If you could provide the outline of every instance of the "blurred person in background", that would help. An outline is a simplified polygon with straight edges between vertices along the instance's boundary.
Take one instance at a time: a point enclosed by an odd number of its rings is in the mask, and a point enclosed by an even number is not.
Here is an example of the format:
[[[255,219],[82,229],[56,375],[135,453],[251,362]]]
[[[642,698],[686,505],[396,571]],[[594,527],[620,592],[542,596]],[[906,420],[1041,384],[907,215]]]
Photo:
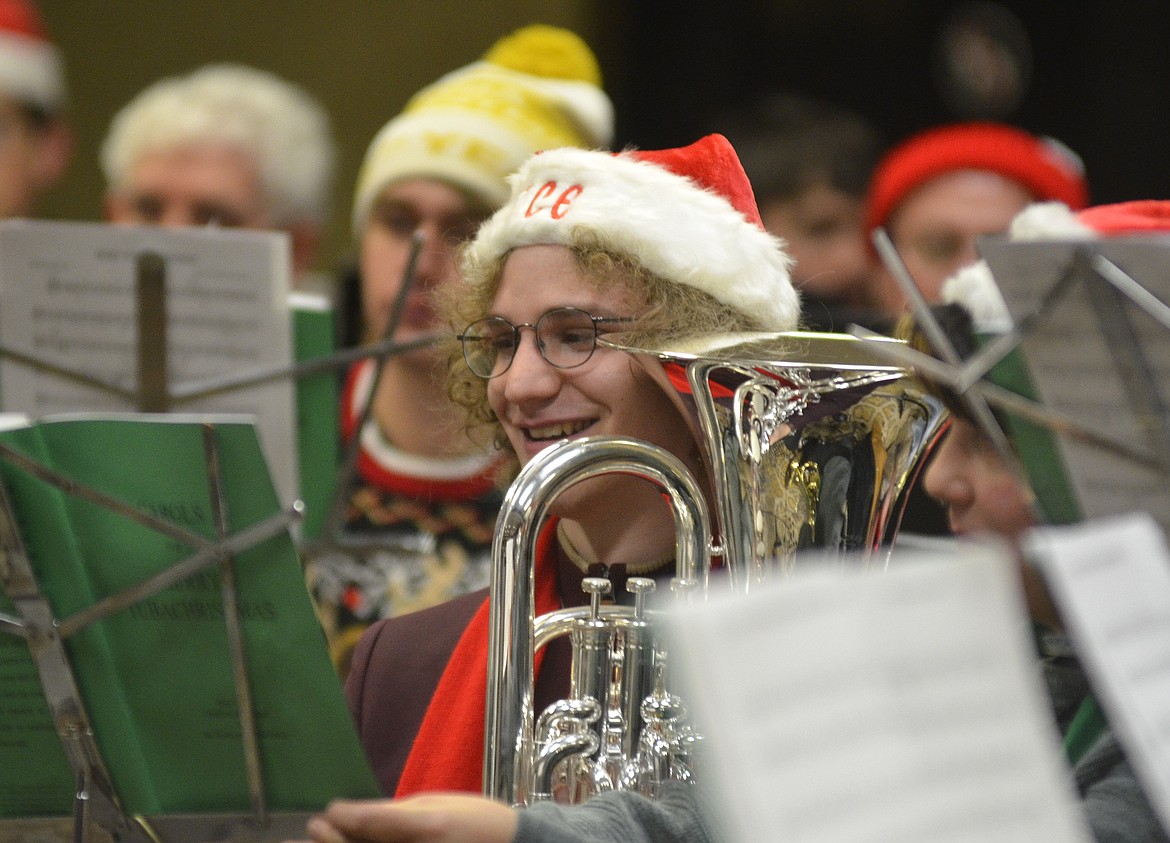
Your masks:
[[[499,39],[480,60],[450,72],[417,92],[371,141],[357,180],[351,219],[359,264],[341,280],[342,316],[350,342],[365,346],[387,338],[403,344],[436,336],[443,327],[435,310],[432,295],[459,280],[457,257],[464,242],[509,195],[507,177],[535,151],[569,146],[604,147],[612,138],[613,112],[594,53],[578,35],[558,27],[532,24]],[[491,442],[469,439],[447,394],[446,359],[433,343],[385,358],[363,360],[349,370],[341,405],[342,431],[350,447],[359,439],[354,477],[344,490],[344,520],[329,549],[308,560],[308,577],[337,665],[345,674],[353,645],[372,622],[430,606],[487,585],[494,521],[504,493],[499,476],[502,454]]]
[[[914,282],[928,302],[938,302],[942,283],[961,267],[977,261],[976,243],[980,236],[1005,232],[1014,217],[1033,201],[1060,201],[1074,210],[1086,206],[1089,190],[1080,160],[1060,142],[999,123],[975,122],[944,125],[915,134],[889,150],[878,165],[866,194],[865,231],[867,242],[873,229],[884,226]],[[883,265],[875,273],[872,302],[879,311],[894,318],[907,307],[903,291]]]
[[[1002,454],[988,429],[980,424],[966,399],[938,385],[934,389],[951,411],[949,426],[924,473],[925,490],[944,505],[953,533],[961,538],[997,537],[1016,550],[1021,586],[1033,629],[1039,664],[1072,779],[1094,839],[1100,843],[1164,843],[1167,838],[1130,763],[1099,702],[1039,571],[1018,550],[1020,540],[1032,526],[1060,521],[1053,515],[1064,508],[1058,489],[1066,482],[1061,468],[1046,458],[1044,441],[1055,433],[994,410],[994,422],[1002,431],[1007,448]],[[1117,236],[1165,233],[1170,227],[1170,202],[1141,201],[1091,207],[1075,213],[1057,201],[1030,205],[1009,223],[1012,239],[1094,239]],[[943,282],[934,315],[959,357],[965,360],[1013,326],[1011,316],[985,262],[976,260]],[[1010,354],[992,368],[986,379],[1007,389],[1028,382],[1025,360]],[[911,345],[937,355],[921,330],[910,335]],[[1075,357],[1077,344],[1069,343],[1069,354]]]
[[[325,230],[336,155],[328,114],[321,105],[301,89],[267,71],[229,63],[204,66],[187,75],[165,78],[148,86],[115,115],[99,153],[107,185],[103,211],[110,222],[168,226],[208,226],[285,231],[290,235],[293,284],[297,287],[317,286],[323,282],[310,276]]]
[[[809,330],[841,331],[853,322],[870,324],[872,264],[864,231],[864,200],[870,177],[885,147],[880,131],[862,116],[825,100],[785,93],[770,95],[723,117],[715,129],[724,133],[736,148],[753,187],[766,229],[783,239],[794,262],[793,281],[802,294],[802,323]]]
[[[65,116],[67,93],[61,56],[49,39],[37,8],[28,0],[0,0],[0,218],[37,216],[41,198],[61,180],[71,159],[73,147],[73,134]]]

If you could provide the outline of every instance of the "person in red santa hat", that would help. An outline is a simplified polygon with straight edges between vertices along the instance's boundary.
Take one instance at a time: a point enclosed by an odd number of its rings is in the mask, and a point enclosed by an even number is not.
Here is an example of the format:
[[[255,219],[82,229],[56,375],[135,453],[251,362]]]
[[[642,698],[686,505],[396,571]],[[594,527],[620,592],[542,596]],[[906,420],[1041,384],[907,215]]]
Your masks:
[[[1080,160],[1072,151],[1052,138],[1040,137],[1015,127],[996,123],[974,122],[938,126],[914,135],[893,147],[877,165],[866,196],[865,232],[884,227],[914,282],[928,302],[938,302],[941,283],[960,268],[977,260],[976,245],[979,236],[1005,232],[1013,218],[1032,202],[1058,201],[1075,210],[1088,204],[1088,187]],[[873,310],[895,318],[906,308],[904,293],[885,267],[879,267],[874,279],[870,304]]]
[[[423,793],[403,799],[376,801],[338,801],[310,820],[306,831],[315,843],[346,843],[350,841],[479,841],[489,843],[606,840],[711,842],[715,807],[706,801],[703,788],[668,783],[656,802],[631,792],[609,792],[576,807],[542,803],[520,810],[471,794]],[[1167,838],[1099,709],[1067,645],[1060,644],[1059,619],[1037,580],[1024,569],[1023,593],[1038,629],[1041,665],[1088,826],[1097,843],[1163,843]],[[989,531],[1013,542],[1031,525],[1042,520],[1035,495],[1014,469],[1004,463],[956,396],[939,392],[956,409],[944,456],[933,467],[927,481],[933,493],[946,501],[963,532]],[[1064,206],[1032,210],[1024,216],[1051,236],[1112,236],[1170,230],[1170,202],[1101,206],[1076,217]],[[964,350],[973,350],[976,332],[1004,330],[1002,300],[989,277],[968,277],[947,284],[948,307],[957,308],[966,318],[946,323],[963,334]],[[517,248],[505,261],[501,283],[490,283],[496,305],[509,311],[509,318],[529,320],[544,300],[530,303],[528,312],[510,313],[518,304],[513,296],[559,285],[551,273],[526,279],[510,270],[529,267],[540,258],[528,248],[547,250],[546,245]],[[521,226],[501,237],[508,226],[503,222],[486,235],[484,246],[489,265],[495,265],[512,244],[544,242],[539,230],[556,230],[554,225]],[[535,206],[542,184],[578,184],[575,172],[554,167],[522,177],[518,215]],[[504,356],[503,378],[516,365],[550,367],[547,377],[561,377],[533,341],[526,350],[517,346]],[[375,706],[379,700],[351,682],[350,693],[358,692],[358,705]],[[540,206],[547,213],[558,207],[554,190]],[[573,510],[586,515],[588,501],[581,501]],[[579,181],[586,193],[595,185],[589,180]],[[627,295],[633,292],[623,283],[617,289]],[[369,642],[370,651],[376,654],[379,643]],[[468,739],[466,750],[479,749]]]
[[[1068,523],[1078,517],[1065,490],[1070,487],[1062,460],[1043,427],[995,412],[994,431],[980,423],[964,398],[940,388],[939,395],[952,410],[948,427],[923,478],[926,491],[945,506],[952,529],[960,537],[995,536],[1015,547],[1033,525]],[[1058,610],[1037,570],[1020,555],[1017,560],[1023,594],[1034,628],[1041,673],[1087,822],[1096,841],[1166,841],[1166,835],[1082,668]],[[1008,234],[1016,242],[1058,239],[1091,240],[1170,233],[1170,201],[1140,200],[1073,210],[1058,201],[1030,205],[1014,218]],[[944,282],[936,315],[959,356],[966,359],[986,343],[1012,329],[1012,318],[986,263],[978,260]],[[993,384],[1015,391],[1029,388],[1030,377],[1019,355],[1008,355],[986,375]],[[1079,346],[1070,342],[1067,352],[1073,365]],[[1108,432],[1108,419],[1094,421],[1101,432]],[[1007,442],[1008,452],[1000,453],[995,439]]]
[[[628,353],[599,344],[596,336],[617,331],[697,333],[794,330],[801,309],[781,242],[762,227],[751,188],[733,149],[723,136],[711,135],[683,148],[617,153],[571,148],[549,149],[530,157],[511,180],[511,197],[479,230],[461,262],[463,282],[444,306],[463,347],[452,347],[452,393],[475,424],[488,426],[500,447],[510,450],[520,466],[555,443],[598,435],[632,435],[677,456],[696,478],[707,478],[696,433],[656,379]],[[488,626],[487,591],[482,590],[436,607],[376,623],[361,637],[345,688],[365,748],[384,792],[399,796],[431,790],[481,792]],[[624,576],[668,577],[675,572],[675,520],[659,489],[641,478],[612,474],[581,481],[556,498],[536,544],[536,613],[587,603],[581,584],[586,575],[609,575],[621,600]],[[568,642],[558,638],[539,656],[535,693],[537,710],[568,695]]]
[[[61,56],[49,38],[37,8],[26,0],[0,0],[0,218],[37,216],[41,199],[62,178],[72,156],[73,134],[65,116],[67,93]]]

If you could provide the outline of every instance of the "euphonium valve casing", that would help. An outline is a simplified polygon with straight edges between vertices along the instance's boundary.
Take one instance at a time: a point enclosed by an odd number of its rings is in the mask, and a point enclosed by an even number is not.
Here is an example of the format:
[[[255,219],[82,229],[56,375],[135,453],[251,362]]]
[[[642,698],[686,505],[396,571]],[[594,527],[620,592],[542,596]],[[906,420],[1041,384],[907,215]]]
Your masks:
[[[571,632],[575,622],[595,614],[617,628],[639,622],[630,607],[612,606],[567,610],[537,619],[535,615],[534,562],[536,536],[553,500],[567,487],[597,475],[618,472],[641,477],[661,487],[674,513],[676,529],[676,566],[674,587],[683,592],[695,590],[707,581],[710,563],[709,546],[711,531],[706,502],[696,481],[678,459],[664,449],[636,439],[609,437],[569,441],[546,449],[526,465],[504,496],[494,536],[489,621],[489,653],[485,718],[484,795],[518,804],[547,796],[532,793],[534,757],[533,667],[535,650],[551,637]],[[586,736],[579,741],[582,749],[592,744]]]

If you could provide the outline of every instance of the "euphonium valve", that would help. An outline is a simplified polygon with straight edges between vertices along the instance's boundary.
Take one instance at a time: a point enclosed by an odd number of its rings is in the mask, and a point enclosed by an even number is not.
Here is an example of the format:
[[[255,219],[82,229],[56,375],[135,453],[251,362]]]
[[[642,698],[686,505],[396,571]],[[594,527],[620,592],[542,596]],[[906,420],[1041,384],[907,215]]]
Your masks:
[[[586,579],[582,585],[592,598],[589,607],[562,610],[536,618],[533,592],[535,538],[553,500],[567,487],[600,474],[619,472],[640,477],[660,487],[670,505],[676,525],[675,575],[671,588],[683,595],[693,593],[709,579],[711,529],[706,503],[696,480],[676,457],[663,449],[639,440],[620,437],[594,437],[563,443],[544,450],[524,467],[505,495],[494,536],[489,628],[489,651],[485,721],[484,794],[519,805],[552,797],[554,775],[562,776],[557,784],[569,799],[619,787],[638,746],[642,704],[662,659],[644,601],[654,583],[632,576],[626,586],[635,592],[634,607],[601,603],[610,586],[608,580]],[[572,696],[543,711],[538,729],[533,712],[534,653],[550,639],[567,634],[577,643],[572,671]]]

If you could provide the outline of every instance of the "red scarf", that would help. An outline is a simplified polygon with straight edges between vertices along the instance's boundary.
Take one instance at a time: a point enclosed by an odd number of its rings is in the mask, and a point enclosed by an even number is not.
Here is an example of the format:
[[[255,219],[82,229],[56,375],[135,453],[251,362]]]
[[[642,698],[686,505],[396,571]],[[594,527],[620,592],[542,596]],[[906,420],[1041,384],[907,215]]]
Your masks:
[[[395,795],[399,797],[423,791],[451,791],[482,792],[482,778],[489,626],[489,601],[485,600],[462,634],[439,681],[403,769]],[[554,548],[556,519],[550,519],[537,539],[535,573],[535,606],[537,616],[560,609]],[[535,654],[534,670],[538,676],[544,653],[543,649]]]

